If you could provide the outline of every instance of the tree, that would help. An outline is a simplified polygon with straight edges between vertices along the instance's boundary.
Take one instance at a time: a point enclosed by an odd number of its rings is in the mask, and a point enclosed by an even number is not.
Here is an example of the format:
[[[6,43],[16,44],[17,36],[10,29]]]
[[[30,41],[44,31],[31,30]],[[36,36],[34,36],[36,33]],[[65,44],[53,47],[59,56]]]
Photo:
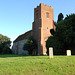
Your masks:
[[[67,16],[64,20],[59,22],[56,26],[56,31],[54,35],[48,38],[47,42],[46,43],[47,51],[48,53],[48,48],[51,47],[55,48],[54,49],[54,54],[66,54],[66,50],[68,49],[72,50],[72,54],[75,54],[75,14],[70,14],[72,15]]]
[[[50,29],[50,32],[53,36],[55,33],[54,29]]]
[[[62,13],[61,12],[58,16],[58,18],[57,23],[63,20],[64,17]]]
[[[34,50],[35,53],[37,50],[37,46],[36,42],[32,36],[31,36],[24,45],[23,48],[23,49],[28,51],[31,56]]]
[[[55,20],[54,23],[55,27],[57,24],[57,22]]]
[[[10,46],[11,43],[10,38],[6,37],[8,36],[2,36],[4,35],[0,34],[0,54],[6,54],[11,53],[10,47],[11,45]]]

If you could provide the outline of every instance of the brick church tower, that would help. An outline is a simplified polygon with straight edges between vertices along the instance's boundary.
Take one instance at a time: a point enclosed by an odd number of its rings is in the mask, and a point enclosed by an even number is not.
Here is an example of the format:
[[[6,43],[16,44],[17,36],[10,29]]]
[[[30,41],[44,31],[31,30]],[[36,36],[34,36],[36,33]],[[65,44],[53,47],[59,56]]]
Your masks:
[[[46,40],[49,39],[47,38],[51,36],[50,31],[50,29],[55,29],[54,23],[54,19],[53,16],[54,18],[53,11],[53,7],[51,6],[45,5],[42,3],[38,6],[36,6],[38,7],[34,9],[34,16],[33,29],[32,27],[33,32],[33,36],[36,41],[38,45],[38,55],[42,55],[41,54],[45,55],[47,50],[46,47]]]

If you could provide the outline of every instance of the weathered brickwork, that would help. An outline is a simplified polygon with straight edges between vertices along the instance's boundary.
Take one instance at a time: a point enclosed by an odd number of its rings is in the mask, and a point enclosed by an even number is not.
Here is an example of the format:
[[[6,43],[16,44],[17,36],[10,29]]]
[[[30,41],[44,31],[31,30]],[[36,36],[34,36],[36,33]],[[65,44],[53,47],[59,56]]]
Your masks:
[[[33,35],[38,44],[38,55],[42,54],[45,55],[47,50],[46,47],[46,40],[47,40],[50,35],[51,37],[50,30],[50,29],[54,29],[55,28],[54,25],[54,20],[53,16],[54,18],[53,13],[53,7],[46,5],[45,6],[42,2],[39,6],[36,6],[38,7],[34,9],[34,16],[33,29],[32,28],[33,32]]]

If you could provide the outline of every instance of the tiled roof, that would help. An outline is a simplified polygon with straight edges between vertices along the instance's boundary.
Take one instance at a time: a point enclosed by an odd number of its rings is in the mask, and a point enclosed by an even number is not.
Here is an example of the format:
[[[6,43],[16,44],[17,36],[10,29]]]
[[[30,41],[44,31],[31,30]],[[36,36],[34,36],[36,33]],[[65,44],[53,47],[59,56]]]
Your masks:
[[[29,31],[23,34],[18,36],[14,41],[14,43],[22,40],[27,39],[31,36],[32,36],[32,30]]]

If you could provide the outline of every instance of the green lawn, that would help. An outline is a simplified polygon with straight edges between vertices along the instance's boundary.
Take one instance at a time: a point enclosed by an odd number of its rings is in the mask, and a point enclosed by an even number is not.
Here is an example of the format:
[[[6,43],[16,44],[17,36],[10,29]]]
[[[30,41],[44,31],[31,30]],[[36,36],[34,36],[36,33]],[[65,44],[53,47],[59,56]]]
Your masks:
[[[31,56],[17,55],[0,55],[0,75],[75,75],[75,56],[54,56],[54,58],[53,59],[49,59],[49,57],[47,56]]]

